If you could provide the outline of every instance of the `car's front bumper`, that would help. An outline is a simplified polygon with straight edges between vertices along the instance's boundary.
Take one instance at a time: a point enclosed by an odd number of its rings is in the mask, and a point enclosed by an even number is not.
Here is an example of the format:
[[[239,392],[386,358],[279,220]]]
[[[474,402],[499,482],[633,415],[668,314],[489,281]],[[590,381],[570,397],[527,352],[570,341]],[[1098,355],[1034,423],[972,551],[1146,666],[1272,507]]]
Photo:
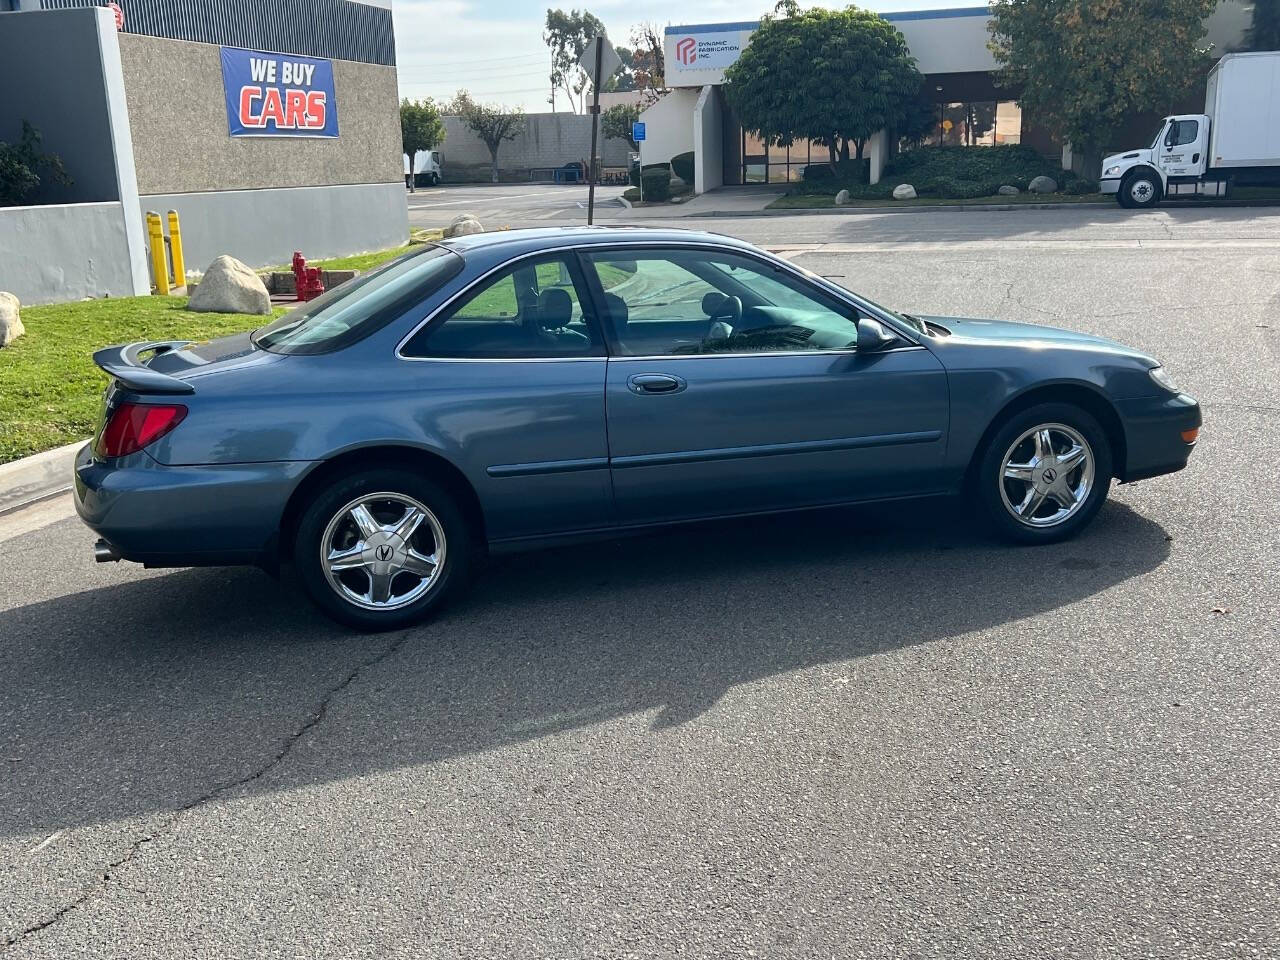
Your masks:
[[[1099,181],[1100,185],[1100,192],[1103,194],[1114,194],[1118,193],[1120,188],[1121,178],[1118,177],[1114,178],[1103,178]]]
[[[1197,434],[1202,422],[1201,408],[1195,399],[1185,394],[1167,394],[1157,397],[1117,401],[1116,406],[1125,432],[1126,454],[1123,469],[1118,471],[1121,482],[1129,482],[1178,471],[1185,467],[1196,443],[1196,436],[1186,440],[1193,430]]]
[[[110,461],[95,460],[88,445],[77,455],[74,471],[74,500],[81,519],[127,559],[153,566],[180,566],[272,562],[278,530],[289,497],[309,462],[283,462],[165,467],[144,452]]]

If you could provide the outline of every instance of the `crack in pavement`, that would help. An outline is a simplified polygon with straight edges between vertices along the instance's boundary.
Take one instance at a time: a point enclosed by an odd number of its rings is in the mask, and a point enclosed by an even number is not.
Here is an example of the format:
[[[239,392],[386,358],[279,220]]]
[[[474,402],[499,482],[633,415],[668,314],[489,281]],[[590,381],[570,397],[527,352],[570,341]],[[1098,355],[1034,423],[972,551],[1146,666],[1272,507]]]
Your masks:
[[[145,846],[156,841],[173,828],[184,814],[213,800],[230,791],[260,779],[286,760],[300,740],[324,721],[331,702],[353,684],[365,671],[386,661],[401,648],[413,633],[413,628],[405,630],[380,652],[359,662],[341,681],[326,691],[318,706],[298,728],[289,735],[273,756],[245,776],[214,786],[206,792],[177,808],[154,831],[133,841],[123,855],[107,864],[96,884],[83,889],[78,896],[58,908],[49,916],[7,937],[0,946],[0,951],[6,951],[32,936],[51,927],[101,893],[116,878],[114,874],[133,860]]]

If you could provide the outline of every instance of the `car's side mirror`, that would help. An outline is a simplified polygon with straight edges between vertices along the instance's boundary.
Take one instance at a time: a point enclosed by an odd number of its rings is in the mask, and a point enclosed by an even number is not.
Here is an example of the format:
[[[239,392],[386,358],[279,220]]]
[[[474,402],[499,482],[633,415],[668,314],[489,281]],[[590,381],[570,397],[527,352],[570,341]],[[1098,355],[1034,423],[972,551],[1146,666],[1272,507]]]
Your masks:
[[[900,339],[878,321],[865,317],[859,319],[857,323],[857,351],[862,352],[877,352],[888,348],[898,343]]]

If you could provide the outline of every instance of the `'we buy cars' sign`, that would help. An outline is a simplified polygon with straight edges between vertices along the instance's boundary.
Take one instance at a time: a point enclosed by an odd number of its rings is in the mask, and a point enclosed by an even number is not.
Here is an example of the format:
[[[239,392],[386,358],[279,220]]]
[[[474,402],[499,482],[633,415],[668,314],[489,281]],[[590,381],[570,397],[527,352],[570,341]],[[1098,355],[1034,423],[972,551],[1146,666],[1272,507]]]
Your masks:
[[[256,136],[323,137],[334,138],[339,135],[332,62],[328,60],[223,47],[220,52],[229,128],[231,137]]]

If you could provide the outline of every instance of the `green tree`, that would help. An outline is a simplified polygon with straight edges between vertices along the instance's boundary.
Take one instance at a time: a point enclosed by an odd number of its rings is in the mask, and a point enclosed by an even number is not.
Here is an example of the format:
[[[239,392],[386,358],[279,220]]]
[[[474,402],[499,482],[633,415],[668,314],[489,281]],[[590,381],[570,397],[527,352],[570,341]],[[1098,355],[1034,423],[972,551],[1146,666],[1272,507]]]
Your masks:
[[[1280,49],[1280,0],[1254,0],[1251,24],[1245,35],[1244,49],[1250,51],[1266,51]]]
[[[44,181],[62,185],[69,185],[73,182],[66,174],[61,160],[57,155],[44,152],[41,148],[41,134],[24,119],[20,139],[12,144],[0,140],[0,206],[16,206],[24,203]]]
[[[1169,112],[1202,80],[1207,66],[1204,21],[1216,6],[1216,0],[1000,0],[991,4],[990,48],[1001,66],[1001,85],[1020,91],[1019,102],[1024,111],[1059,129],[1092,170],[1118,130],[1136,112]]]
[[[554,109],[557,88],[564,91],[574,112],[581,112],[581,97],[589,82],[589,76],[577,64],[588,42],[594,37],[607,35],[603,23],[588,11],[547,9],[543,39],[552,52],[552,67],[550,75],[551,91],[550,101]]]
[[[469,129],[473,131],[486,146],[491,154],[492,172],[492,182],[498,182],[498,155],[501,144],[514,139],[525,131],[527,119],[523,109],[476,103],[465,91],[459,91],[451,105]]]
[[[726,71],[725,96],[744,127],[770,144],[786,145],[805,138],[828,145],[832,166],[853,152],[861,161],[866,143],[877,131],[898,124],[923,83],[901,33],[880,16],[854,7],[839,11],[816,9],[802,11],[784,2],[777,7],[781,15],[765,16],[739,60]]]
[[[402,133],[402,149],[408,158],[410,175],[409,179],[410,189],[414,190],[414,162],[417,152],[430,150],[444,142],[445,130],[439,109],[431,98],[419,101],[412,101],[405,97],[400,104],[400,117]]]
[[[640,111],[639,104],[619,104],[604,111],[601,115],[601,131],[606,139],[625,139],[633,151],[638,151],[639,147],[637,142],[632,137],[632,124],[638,120]]]

